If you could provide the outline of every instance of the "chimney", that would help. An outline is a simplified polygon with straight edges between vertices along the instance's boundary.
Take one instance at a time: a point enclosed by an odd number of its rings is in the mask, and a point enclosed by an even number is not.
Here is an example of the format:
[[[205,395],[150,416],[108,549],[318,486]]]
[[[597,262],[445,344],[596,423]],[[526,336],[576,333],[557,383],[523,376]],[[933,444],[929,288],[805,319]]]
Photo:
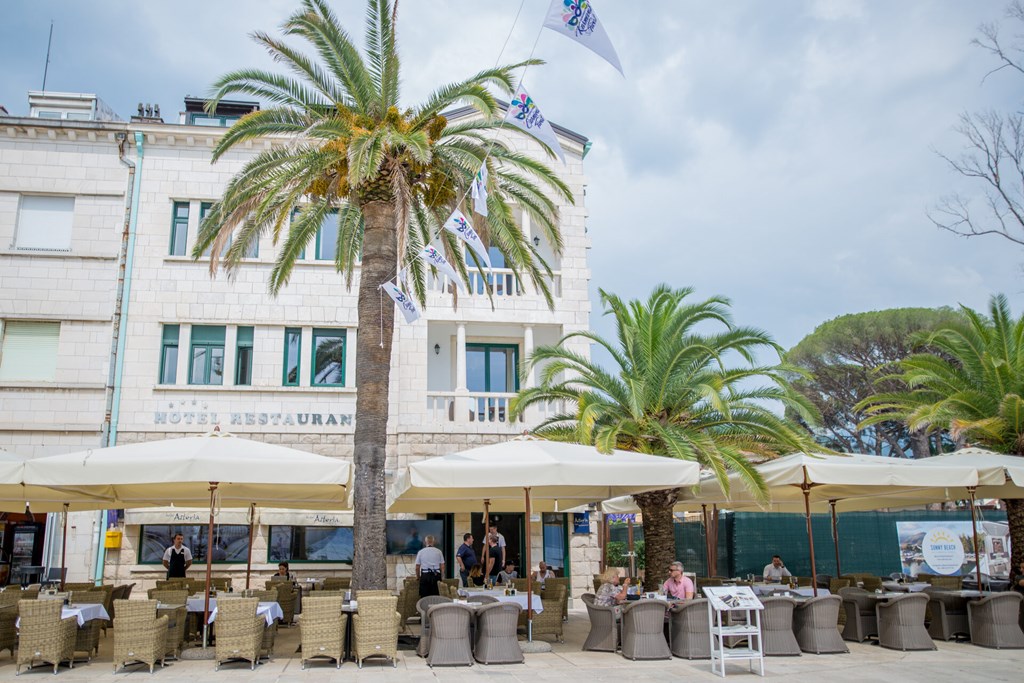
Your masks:
[[[160,113],[160,109],[158,104],[147,103],[139,102],[137,108],[137,114],[131,117],[131,122],[142,123],[163,123]]]

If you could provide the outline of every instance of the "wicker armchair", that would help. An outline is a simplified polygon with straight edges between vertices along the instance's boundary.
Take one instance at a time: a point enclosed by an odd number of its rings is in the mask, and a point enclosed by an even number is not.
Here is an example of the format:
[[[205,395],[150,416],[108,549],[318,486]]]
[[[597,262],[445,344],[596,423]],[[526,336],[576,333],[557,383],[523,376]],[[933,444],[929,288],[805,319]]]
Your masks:
[[[188,613],[184,604],[179,606],[158,608],[157,616],[167,616],[169,620],[165,648],[165,658],[178,659],[185,642]]]
[[[93,619],[78,627],[76,633],[75,652],[85,652],[90,662],[93,654],[98,654],[100,633],[105,620],[101,619]],[[73,594],[73,603],[82,604],[105,604],[107,593],[100,591],[78,591]]]
[[[349,617],[342,611],[343,597],[311,597],[304,600],[302,618],[300,622],[301,652],[300,667],[305,670],[307,661],[317,657],[325,657],[335,660],[337,669],[341,667],[345,651],[345,635]]]
[[[72,582],[64,584],[63,591],[78,592],[91,591],[98,588],[94,582]]]
[[[882,647],[904,651],[911,650],[935,650],[936,648],[924,625],[925,612],[929,601],[929,595],[917,593],[893,598],[886,602],[879,602],[876,607],[879,643]]]
[[[876,576],[864,576],[861,580],[863,589],[870,592],[877,590],[883,589],[883,579]]]
[[[842,578],[834,578],[829,580],[828,586],[829,592],[834,595],[838,595],[841,589],[851,587],[851,583],[850,579]]]
[[[256,597],[261,602],[276,602],[278,598],[278,592],[275,588],[271,590],[253,590],[249,591],[251,597]]]
[[[462,604],[448,603],[437,604],[429,608],[428,615],[431,625],[430,641],[427,662],[428,666],[457,666],[461,665],[472,666],[473,658],[470,636],[470,628],[475,614],[472,609]]]
[[[711,659],[707,599],[695,599],[673,605],[670,609],[670,648],[674,656],[689,659]]]
[[[517,578],[512,580],[512,586],[516,591],[525,593],[527,589],[527,578]],[[541,586],[539,582],[533,581],[531,584],[534,595],[540,595],[541,591]]]
[[[834,594],[812,598],[796,606],[792,618],[792,630],[801,651],[816,654],[848,653],[849,649],[844,643],[836,627],[837,621],[842,605],[842,599]]]
[[[457,590],[460,586],[460,579],[456,578],[442,579],[439,583],[439,590],[442,583],[449,588]]]
[[[484,595],[475,595],[469,596],[466,600],[468,603],[482,605],[495,603],[500,602],[496,597]]]
[[[359,597],[358,614],[353,615],[352,620],[353,625],[352,652],[360,669],[365,659],[374,656],[382,656],[390,658],[394,667],[397,668],[397,647],[399,624],[401,617],[397,610],[397,596],[379,596]]]
[[[950,576],[927,574],[923,573],[916,576],[917,580],[928,583],[935,587],[958,591],[963,589],[963,576]]]
[[[286,581],[267,581],[267,589],[276,592],[276,600],[280,606],[284,615],[282,622],[285,625],[291,625],[295,619],[295,614],[296,604],[298,597],[298,590],[293,583]]]
[[[562,607],[565,597],[566,586],[562,585],[557,585],[546,589],[550,597],[541,599],[543,608],[541,612],[537,613],[533,616],[532,634],[534,637],[542,635],[552,635],[560,642],[564,642],[563,635],[563,628]]]
[[[562,601],[561,616],[564,622],[568,617],[568,608],[570,589],[570,579],[565,577],[557,577],[555,578],[547,579],[541,592],[542,598],[546,600],[551,597],[548,593],[555,587],[561,586],[565,589],[562,595]]]
[[[843,609],[846,616],[846,620],[842,633],[843,639],[861,642],[878,633],[878,624],[875,609],[875,601],[870,594],[860,588],[844,588],[839,591],[843,601]]]
[[[169,629],[169,617],[165,615],[157,617],[157,601],[136,601],[118,600],[118,614],[114,636],[113,666],[115,675],[119,668],[129,663],[140,662],[149,665],[151,674],[158,660],[163,667],[166,655],[167,636]]]
[[[614,608],[609,606],[599,606],[595,604],[595,594],[586,593],[581,597],[587,609],[590,622],[590,631],[583,646],[583,650],[615,652],[618,648],[618,639],[617,622]]]
[[[922,592],[930,597],[926,611],[926,619],[928,632],[932,638],[947,641],[952,639],[959,635],[970,637],[971,633],[967,609],[968,600],[956,592],[929,587]]]
[[[987,596],[977,601],[971,602],[967,605],[972,643],[979,646],[999,649],[1010,648],[1024,648],[1024,633],[1017,618],[1021,611],[1022,595],[1014,592],[1004,592]]]
[[[212,589],[219,591],[229,591],[232,585],[232,579],[229,577],[211,577],[210,584]]]
[[[155,583],[155,590],[188,590],[188,580],[183,578],[173,578],[175,579],[157,580]]]
[[[239,598],[219,602],[216,623],[215,668],[219,670],[220,663],[234,659],[242,659],[250,662],[254,671],[259,659],[266,623],[265,618],[256,614],[258,600],[254,598]]]
[[[510,663],[521,663],[525,660],[517,638],[517,626],[521,609],[517,604],[496,602],[477,608],[477,622],[474,652],[475,661],[485,664]]]
[[[348,590],[351,586],[351,578],[343,577],[329,577],[324,579],[322,588],[325,590]]]
[[[37,599],[41,589],[41,584],[30,584],[22,588],[21,595],[21,599],[28,600],[32,600]]]
[[[30,669],[35,661],[52,664],[56,675],[61,661],[67,661],[72,669],[74,664],[73,660],[77,623],[74,617],[62,618],[63,601],[21,600],[18,606],[21,621],[20,626],[19,644],[16,660],[16,673],[20,674],[21,665],[28,664]]]
[[[357,591],[353,594],[353,598],[361,601],[366,598],[381,597],[396,597],[392,591],[384,589],[385,590],[373,590],[365,589]]]
[[[4,650],[9,650],[13,659],[17,642],[17,634],[16,623],[18,615],[17,604],[7,604],[0,607],[0,653]]]
[[[640,600],[626,605],[622,611],[622,645],[621,650],[622,656],[633,660],[670,659],[672,655],[664,634],[666,602],[651,600]]]
[[[795,577],[797,586],[804,587],[811,587],[815,585],[815,581],[813,577],[798,576]]]
[[[760,599],[764,607],[761,618],[762,626],[762,642],[764,654],[768,656],[797,656],[801,655],[801,649],[793,632],[793,615],[796,601],[789,597],[765,597]]]
[[[183,589],[150,589],[147,593],[148,599],[155,600],[161,604],[176,605],[186,605],[188,598],[188,592]]]
[[[450,603],[451,599],[447,597],[438,595],[439,596],[429,596],[421,598],[417,603],[417,610],[420,616],[420,637],[417,649],[417,655],[421,657],[425,657],[429,654],[430,634],[431,631],[428,613],[431,607],[438,604]]]

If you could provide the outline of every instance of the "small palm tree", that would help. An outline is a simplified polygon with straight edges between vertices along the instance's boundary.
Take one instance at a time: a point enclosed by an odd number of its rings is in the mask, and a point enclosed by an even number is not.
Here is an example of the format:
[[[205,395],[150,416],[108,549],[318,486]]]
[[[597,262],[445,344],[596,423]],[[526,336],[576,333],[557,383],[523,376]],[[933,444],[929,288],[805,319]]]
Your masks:
[[[616,341],[589,331],[568,334],[557,345],[538,347],[528,362],[541,368],[538,386],[520,391],[511,408],[518,413],[535,403],[562,399],[572,405],[572,411],[550,418],[534,432],[548,438],[596,445],[602,452],[620,449],[695,461],[714,472],[726,492],[729,471],[738,471],[750,490],[762,500],[768,498],[763,481],[753,464],[789,451],[810,449],[809,436],[771,410],[768,403],[777,402],[811,420],[813,411],[804,399],[790,390],[778,366],[757,365],[754,355],[765,350],[779,354],[782,349],[762,330],[732,325],[727,298],[717,297],[694,303],[686,302],[693,290],[658,286],[646,301],[634,300],[628,303],[601,290],[600,295],[607,314],[615,316]],[[680,489],[668,489],[633,496],[642,511],[648,581],[660,581],[676,555],[672,511]],[[564,343],[574,338],[588,340],[610,354],[610,369],[568,350]],[[696,331],[710,323],[724,329],[707,335]],[[734,368],[728,363],[730,354],[746,362]]]
[[[201,225],[193,257],[209,252],[211,272],[236,269],[257,239],[268,234],[280,246],[268,286],[274,295],[287,284],[297,258],[327,221],[337,221],[336,266],[350,287],[358,271],[357,392],[354,444],[356,529],[353,586],[361,589],[386,587],[384,467],[394,307],[380,307],[378,287],[406,268],[408,286],[421,303],[425,299],[427,268],[416,256],[430,242],[440,246],[465,281],[468,265],[460,241],[439,227],[460,202],[485,159],[490,180],[487,220],[477,220],[482,239],[503,253],[506,266],[530,281],[552,302],[546,279],[552,272],[514,220],[513,204],[530,217],[557,254],[562,248],[555,200],[573,201],[569,188],[544,164],[493,139],[503,113],[490,88],[510,96],[516,69],[541,62],[534,60],[484,70],[463,81],[438,87],[422,104],[404,109],[400,101],[400,66],[395,29],[397,8],[387,0],[368,0],[365,55],[361,54],[324,0],[303,0],[302,7],[282,25],[285,36],[302,39],[314,49],[316,59],[263,32],[252,35],[291,76],[250,68],[230,72],[215,82],[209,109],[233,93],[269,100],[270,106],[241,118],[221,139],[213,153],[214,163],[230,150],[256,138],[277,138],[287,143],[259,153],[237,173]],[[442,112],[464,103],[476,109],[480,116],[449,123]]]
[[[897,364],[902,373],[898,377],[909,388],[905,391],[881,394],[865,400],[858,406],[870,416],[861,424],[868,425],[895,418],[904,420],[911,430],[939,431],[947,428],[956,442],[975,444],[999,453],[1024,456],[1024,317],[1013,319],[1006,296],[998,295],[991,298],[988,316],[962,306],[963,322],[951,321],[935,331],[917,335],[915,341],[930,351],[908,357]],[[1005,500],[1012,547],[1012,566],[1017,567],[1024,558],[1024,499]]]

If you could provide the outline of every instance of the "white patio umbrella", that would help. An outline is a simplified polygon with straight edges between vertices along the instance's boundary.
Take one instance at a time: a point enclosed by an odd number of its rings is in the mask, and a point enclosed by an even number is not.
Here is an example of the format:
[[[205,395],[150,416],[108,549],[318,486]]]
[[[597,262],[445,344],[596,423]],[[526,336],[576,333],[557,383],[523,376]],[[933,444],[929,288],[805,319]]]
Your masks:
[[[444,512],[477,511],[495,504],[507,511],[525,511],[527,533],[526,558],[528,637],[532,639],[532,565],[529,529],[531,513],[536,509],[564,511],[582,504],[633,493],[695,485],[698,479],[700,467],[694,462],[622,451],[603,454],[591,446],[548,441],[533,437],[519,437],[510,441],[428,459],[412,464],[400,472],[391,492],[390,512]]]
[[[215,431],[202,436],[187,437],[83,451],[25,461],[25,481],[26,485],[106,498],[106,507],[148,507],[164,505],[209,505],[208,544],[212,543],[216,507],[244,507],[259,506],[337,509],[350,509],[351,463],[285,447],[235,437],[231,434]],[[208,617],[212,554],[207,550],[205,621]]]

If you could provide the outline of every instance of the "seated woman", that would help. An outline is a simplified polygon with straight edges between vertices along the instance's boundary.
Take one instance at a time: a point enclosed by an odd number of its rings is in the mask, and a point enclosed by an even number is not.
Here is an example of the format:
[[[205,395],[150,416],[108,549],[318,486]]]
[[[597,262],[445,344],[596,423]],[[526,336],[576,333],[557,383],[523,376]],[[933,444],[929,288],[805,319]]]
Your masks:
[[[295,578],[289,573],[289,565],[287,561],[283,561],[278,563],[278,569],[275,575],[273,575],[272,579],[277,581],[284,580],[291,581]]]
[[[483,573],[481,565],[478,563],[471,566],[468,577],[471,586],[479,587],[483,587],[485,577]]]
[[[616,607],[616,614],[618,614],[622,603],[626,601],[627,592],[631,580],[628,576],[623,581],[620,587],[620,578],[618,569],[609,567],[601,576],[602,583],[595,596],[594,603],[599,606],[609,606]]]

